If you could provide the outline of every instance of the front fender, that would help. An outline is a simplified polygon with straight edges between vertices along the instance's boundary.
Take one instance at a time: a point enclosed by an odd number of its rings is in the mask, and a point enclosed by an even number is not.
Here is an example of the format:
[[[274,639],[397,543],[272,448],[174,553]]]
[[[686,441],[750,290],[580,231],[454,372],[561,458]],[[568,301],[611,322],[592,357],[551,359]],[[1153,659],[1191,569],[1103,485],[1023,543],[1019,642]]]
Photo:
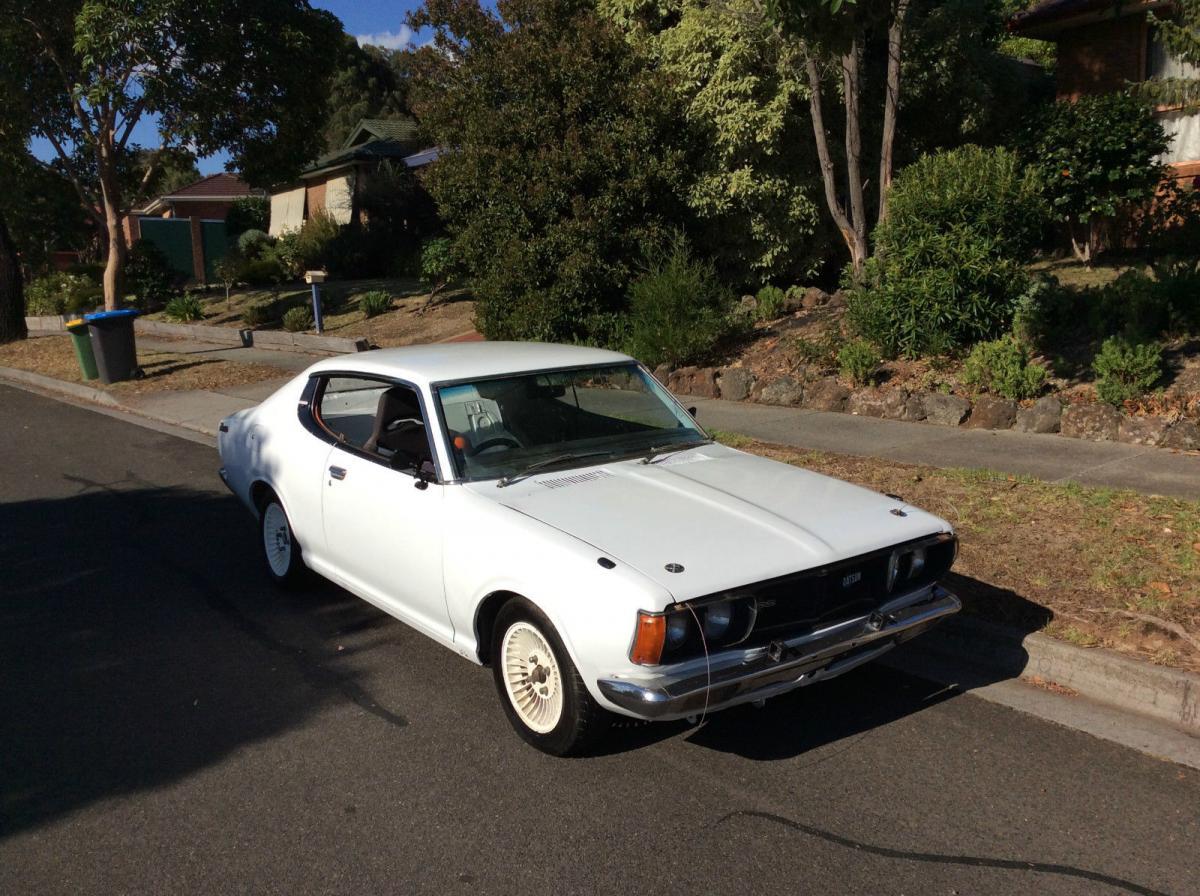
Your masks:
[[[674,600],[668,591],[619,561],[610,568],[597,563],[604,554],[591,545],[511,509],[457,487],[449,487],[447,519],[461,521],[446,540],[443,558],[447,607],[455,630],[455,643],[460,653],[479,661],[479,646],[476,635],[476,616],[485,599],[499,592],[517,593],[538,607],[551,621],[593,697],[606,706],[612,706],[595,684],[601,676],[639,669],[627,659],[639,609],[659,611]]]

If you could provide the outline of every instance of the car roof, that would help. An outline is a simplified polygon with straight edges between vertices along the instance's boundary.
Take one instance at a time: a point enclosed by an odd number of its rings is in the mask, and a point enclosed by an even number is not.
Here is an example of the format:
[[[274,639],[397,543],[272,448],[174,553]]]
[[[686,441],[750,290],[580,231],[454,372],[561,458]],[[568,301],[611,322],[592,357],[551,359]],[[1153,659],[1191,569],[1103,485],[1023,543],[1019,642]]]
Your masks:
[[[490,377],[506,374],[595,365],[630,363],[633,359],[621,353],[589,347],[529,342],[472,342],[432,344],[374,350],[329,358],[308,368],[310,374],[328,370],[355,372],[402,379],[417,385]]]

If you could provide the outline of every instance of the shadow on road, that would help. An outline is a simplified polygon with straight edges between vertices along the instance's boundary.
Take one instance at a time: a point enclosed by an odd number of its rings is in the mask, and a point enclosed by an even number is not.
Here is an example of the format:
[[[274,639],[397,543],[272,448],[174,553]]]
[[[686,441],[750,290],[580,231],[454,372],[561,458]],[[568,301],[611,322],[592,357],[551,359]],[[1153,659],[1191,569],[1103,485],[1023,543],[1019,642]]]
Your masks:
[[[159,786],[221,761],[230,752],[299,725],[330,703],[348,699],[400,726],[404,720],[375,705],[348,672],[324,655],[321,644],[301,646],[277,634],[297,611],[268,585],[255,557],[253,522],[233,499],[179,489],[152,489],[128,482],[104,485],[80,480],[76,497],[12,503],[0,506],[0,569],[4,569],[0,597],[0,837],[33,827],[97,800]],[[300,597],[307,611],[321,608],[323,626],[382,625],[387,618],[335,588],[320,588]]]

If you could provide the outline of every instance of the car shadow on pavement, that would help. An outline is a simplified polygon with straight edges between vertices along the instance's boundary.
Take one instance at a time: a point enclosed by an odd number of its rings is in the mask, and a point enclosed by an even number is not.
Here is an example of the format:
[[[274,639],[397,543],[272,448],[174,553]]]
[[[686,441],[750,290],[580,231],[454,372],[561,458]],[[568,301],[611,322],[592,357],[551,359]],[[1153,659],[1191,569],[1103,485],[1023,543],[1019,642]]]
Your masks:
[[[966,662],[962,657],[971,651],[970,636],[953,619],[898,647],[883,660],[869,663],[840,677],[797,690],[768,701],[761,709],[743,705],[714,715],[687,737],[690,743],[756,760],[790,759],[837,742],[853,743],[875,730],[988,684],[1019,677],[1029,658],[1021,642],[1024,636],[1043,627],[1052,615],[1048,609],[1008,590],[968,577],[952,573],[944,583],[963,600],[966,614],[981,614],[1005,626],[988,632],[998,637],[986,646],[987,662]],[[939,681],[921,674],[936,662]]]
[[[279,735],[347,697],[395,725],[405,720],[373,704],[339,656],[328,656],[319,637],[306,639],[287,598],[274,592],[259,567],[252,521],[232,498],[183,489],[146,488],[130,475],[123,483],[78,482],[75,496],[0,505],[0,665],[0,838],[33,828],[100,800],[159,787],[214,764],[245,745]],[[325,601],[328,626],[371,625],[376,614],[332,589],[314,589],[303,597],[310,611]]]

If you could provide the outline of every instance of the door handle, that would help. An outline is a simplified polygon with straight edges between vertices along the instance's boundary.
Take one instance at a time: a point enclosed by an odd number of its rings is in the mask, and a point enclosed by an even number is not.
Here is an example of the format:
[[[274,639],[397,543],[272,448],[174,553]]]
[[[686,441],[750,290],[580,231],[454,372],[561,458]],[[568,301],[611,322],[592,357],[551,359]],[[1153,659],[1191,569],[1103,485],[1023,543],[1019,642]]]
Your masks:
[[[329,466],[329,473],[332,478],[339,481],[344,480],[346,476],[346,469],[336,466]]]

